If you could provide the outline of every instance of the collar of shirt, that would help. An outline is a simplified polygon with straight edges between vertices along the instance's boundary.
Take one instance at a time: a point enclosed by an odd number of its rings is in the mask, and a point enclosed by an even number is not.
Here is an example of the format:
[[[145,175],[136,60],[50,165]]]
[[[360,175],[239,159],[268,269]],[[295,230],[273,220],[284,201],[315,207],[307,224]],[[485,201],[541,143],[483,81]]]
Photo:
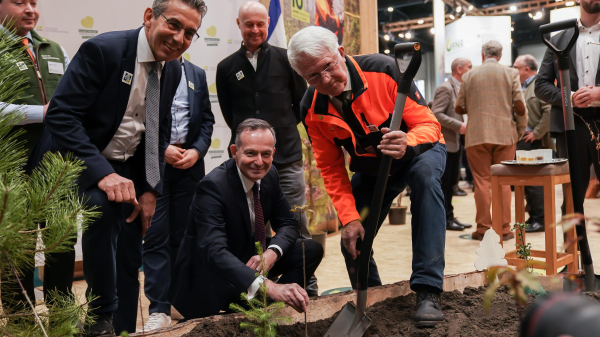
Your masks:
[[[530,77],[525,80],[523,86],[522,85],[523,92],[527,87],[531,82],[532,82],[536,75],[534,75]]]
[[[343,91],[344,92],[350,91],[352,90],[351,81],[351,77],[347,65],[345,68],[347,76],[347,82],[345,87]],[[330,98],[336,98],[333,96],[329,95]]]
[[[258,48],[254,53],[252,53],[248,51],[246,51],[246,57],[250,59],[251,58],[257,58],[259,53],[261,49],[262,48]]]
[[[247,194],[252,190],[254,183],[244,175],[236,164],[236,168],[238,172],[240,178],[244,189],[244,192]],[[259,185],[259,192],[260,190],[260,186],[261,180],[256,181]]]
[[[145,28],[142,28],[139,34],[137,48],[137,63],[143,63],[154,62],[156,61],[148,42],[146,37]],[[161,61],[160,63],[159,72],[164,66],[164,61]]]
[[[578,20],[578,25],[580,32],[594,32],[600,30],[600,22],[590,27],[584,27],[581,21],[582,20]]]
[[[452,76],[451,75],[451,80],[458,88],[459,90],[460,88],[460,81],[459,81],[455,78]]]
[[[497,60],[493,58],[487,58],[489,59],[485,59],[483,63],[498,63],[498,60]]]

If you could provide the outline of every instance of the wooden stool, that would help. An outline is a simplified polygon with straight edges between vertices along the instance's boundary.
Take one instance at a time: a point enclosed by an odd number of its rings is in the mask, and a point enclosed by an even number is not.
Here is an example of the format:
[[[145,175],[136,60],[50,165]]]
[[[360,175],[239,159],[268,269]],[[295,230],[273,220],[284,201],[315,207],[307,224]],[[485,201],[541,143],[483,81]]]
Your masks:
[[[503,224],[503,218],[502,185],[514,185],[515,191],[515,223],[525,223],[524,186],[543,186],[544,190],[545,247],[545,251],[539,250],[531,250],[531,257],[546,259],[546,275],[555,275],[558,268],[566,265],[569,273],[578,273],[577,245],[572,245],[567,249],[567,253],[556,251],[556,229],[551,225],[556,222],[555,213],[555,185],[565,184],[566,214],[574,213],[573,208],[571,187],[568,164],[564,163],[545,165],[509,165],[497,164],[491,166],[492,208],[492,227],[500,237],[500,244],[503,244],[502,232]],[[526,262],[518,258],[515,250],[506,254],[506,259],[510,265],[519,266]],[[576,239],[575,225],[566,232],[567,240]],[[525,231],[522,231],[522,242],[516,234],[517,244],[525,245]]]

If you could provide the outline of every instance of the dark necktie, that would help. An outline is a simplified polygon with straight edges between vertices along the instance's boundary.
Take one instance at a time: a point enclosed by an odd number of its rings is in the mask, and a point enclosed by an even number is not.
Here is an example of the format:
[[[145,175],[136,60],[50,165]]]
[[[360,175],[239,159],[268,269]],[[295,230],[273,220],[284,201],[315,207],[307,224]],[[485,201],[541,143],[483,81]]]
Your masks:
[[[254,209],[255,217],[255,240],[259,241],[263,248],[263,252],[266,248],[266,239],[265,230],[264,217],[259,194],[259,184],[255,181],[253,188]]]
[[[154,189],[160,180],[158,146],[159,120],[160,86],[158,76],[158,62],[150,62],[151,68],[148,77],[146,95],[145,135],[145,165],[146,181]]]

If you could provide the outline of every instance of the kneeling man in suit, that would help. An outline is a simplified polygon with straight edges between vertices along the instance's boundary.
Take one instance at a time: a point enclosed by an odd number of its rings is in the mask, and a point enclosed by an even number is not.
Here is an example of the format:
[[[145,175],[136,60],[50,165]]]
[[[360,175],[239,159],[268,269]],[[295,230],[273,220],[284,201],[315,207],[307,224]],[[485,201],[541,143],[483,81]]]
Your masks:
[[[299,312],[306,311],[309,300],[308,295],[302,287],[303,277],[302,245],[299,236],[299,226],[280,187],[278,174],[272,163],[275,150],[275,131],[265,120],[247,119],[237,127],[235,141],[231,148],[233,158],[225,162],[203,178],[197,186],[184,238],[179,251],[175,267],[173,285],[171,289],[171,303],[187,319],[197,318],[218,314],[220,310],[228,310],[230,303],[240,301],[240,294],[245,291],[250,299],[255,296],[261,283],[266,281],[268,297],[275,301],[283,301]],[[323,256],[323,246],[310,239],[305,239],[306,279],[310,278],[320,263]],[[267,248],[263,254],[269,279],[255,275],[263,271],[255,246],[255,242],[261,242],[263,248]],[[269,220],[276,234],[273,238],[265,231],[265,225]]]

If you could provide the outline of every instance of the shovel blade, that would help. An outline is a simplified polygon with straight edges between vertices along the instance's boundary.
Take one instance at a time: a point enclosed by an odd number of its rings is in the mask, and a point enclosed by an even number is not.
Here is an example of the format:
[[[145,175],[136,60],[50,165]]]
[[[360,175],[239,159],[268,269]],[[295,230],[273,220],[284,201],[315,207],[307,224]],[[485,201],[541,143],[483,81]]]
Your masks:
[[[334,322],[327,332],[323,337],[362,337],[367,330],[371,323],[371,319],[365,315],[357,326],[351,327],[356,312],[356,308],[353,302],[348,302],[343,308],[339,315]]]

